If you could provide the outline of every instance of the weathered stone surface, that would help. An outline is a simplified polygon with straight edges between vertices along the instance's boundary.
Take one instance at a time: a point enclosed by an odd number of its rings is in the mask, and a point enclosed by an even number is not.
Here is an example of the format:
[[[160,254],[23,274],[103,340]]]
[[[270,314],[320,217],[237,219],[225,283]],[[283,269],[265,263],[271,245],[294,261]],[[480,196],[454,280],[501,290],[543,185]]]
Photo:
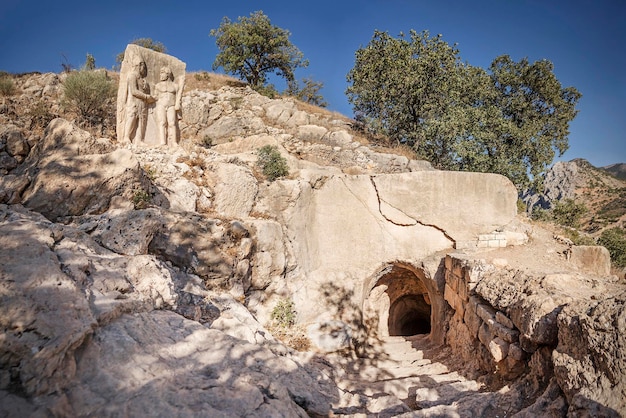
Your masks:
[[[132,200],[133,191],[141,186],[142,179],[138,163],[130,151],[122,149],[114,149],[108,140],[96,140],[86,132],[77,128],[69,122],[61,119],[54,119],[49,125],[38,153],[38,158],[29,159],[16,171],[16,175],[31,179],[28,186],[21,192],[21,201],[26,206],[43,214],[51,220],[55,220],[60,217],[102,212],[107,209],[112,195],[123,195]]]
[[[91,344],[85,349],[76,365],[76,379],[65,391],[73,415],[86,416],[95,414],[113,416],[120,414],[187,417],[202,416],[228,417],[233,416],[270,416],[305,417],[309,415],[327,416],[334,393],[328,391],[299,364],[287,358],[274,355],[271,351],[229,336],[217,330],[209,329],[170,312],[158,311],[148,314],[126,315],[97,331]]]
[[[400,174],[374,177],[373,181],[378,191],[379,199],[400,210],[423,225],[436,225],[454,240],[464,240],[474,238],[479,234],[491,232],[501,226],[507,224],[514,218],[516,211],[517,192],[511,183],[505,178],[501,176],[472,173],[422,171],[409,174]]]
[[[609,276],[611,273],[611,263],[609,251],[605,248],[600,246],[572,246],[571,249],[570,260],[580,271],[601,276]]]
[[[488,348],[495,362],[499,362],[506,358],[508,354],[509,347],[509,343],[497,337],[489,342]]]
[[[350,326],[343,321],[333,320],[332,320],[310,324],[306,329],[308,338],[309,338],[316,349],[324,353],[329,353],[344,350],[348,350],[351,348],[352,332]]]
[[[236,267],[240,260],[237,250],[240,241],[243,237],[238,231],[236,224],[223,224],[221,220],[209,218],[195,214],[182,214],[163,211],[160,217],[161,224],[149,245],[149,252],[157,255],[177,266],[187,272],[199,275],[205,280],[207,285],[229,288],[235,278]]]
[[[4,331],[0,340],[0,369],[11,371],[10,380],[4,382],[3,389],[9,386],[20,389],[30,396],[46,395],[66,385],[74,378],[75,364],[74,352],[92,333],[96,321],[90,310],[88,299],[78,284],[64,273],[62,266],[53,250],[56,240],[60,239],[52,224],[40,215],[26,212],[14,212],[4,205],[0,205],[0,325]]]
[[[622,331],[626,329],[626,293],[620,293],[598,301],[579,301],[565,307],[558,316],[558,345],[553,353],[556,378],[569,403],[568,414],[573,416],[589,414],[589,416],[622,416],[626,414],[626,334]]]
[[[283,242],[283,232],[280,224],[274,221],[268,220],[253,220],[251,225],[255,232],[256,241],[253,266],[252,285],[254,289],[265,289],[271,283],[278,280],[283,276],[286,266],[285,248]]]
[[[120,78],[117,99],[117,136],[118,142],[132,141],[137,144],[156,145],[164,145],[163,137],[161,139],[159,124],[164,123],[168,125],[176,124],[180,116],[182,93],[185,81],[185,72],[186,64],[175,57],[133,44],[128,44],[125,50],[123,62],[120,71]],[[168,93],[173,103],[170,103],[178,109],[172,109],[172,115],[166,110],[161,111],[164,96],[160,90],[161,83],[160,74],[163,68],[169,68],[172,77],[170,81],[175,91]],[[167,141],[168,145],[176,147],[179,135],[175,134],[175,138]],[[145,73],[140,74],[140,62],[144,67]],[[178,131],[178,126],[167,127],[171,130]]]
[[[246,218],[251,211],[258,191],[258,185],[256,180],[249,169],[233,164],[219,164],[216,170],[216,173],[219,180],[215,187],[216,193],[216,197],[214,203],[215,210],[223,216],[234,218]]]
[[[98,223],[96,227],[91,234],[99,243],[110,250],[119,254],[130,255],[148,254],[148,246],[160,225],[161,221],[159,220],[160,212],[155,209],[146,209],[144,210],[131,210],[123,211],[113,214],[105,214],[100,216],[93,221]]]

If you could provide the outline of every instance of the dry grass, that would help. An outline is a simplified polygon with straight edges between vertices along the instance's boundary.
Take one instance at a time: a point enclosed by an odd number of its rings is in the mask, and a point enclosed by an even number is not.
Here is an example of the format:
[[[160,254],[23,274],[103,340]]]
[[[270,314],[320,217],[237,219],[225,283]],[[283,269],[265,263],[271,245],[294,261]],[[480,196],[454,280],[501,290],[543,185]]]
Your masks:
[[[288,328],[281,327],[271,323],[267,328],[272,335],[287,346],[299,351],[309,351],[311,348],[311,341],[306,335],[304,328],[300,326],[295,326]]]
[[[294,102],[296,103],[296,107],[300,110],[310,114],[320,115],[321,116],[336,120],[341,120],[347,123],[353,122],[353,120],[342,114],[338,112],[332,111],[309,103],[303,102],[297,99],[293,98]]]
[[[187,92],[195,89],[209,91],[213,91],[225,86],[238,87],[245,87],[247,83],[227,75],[207,72],[208,71],[198,71],[200,72],[187,73],[185,80],[185,87],[184,91]]]

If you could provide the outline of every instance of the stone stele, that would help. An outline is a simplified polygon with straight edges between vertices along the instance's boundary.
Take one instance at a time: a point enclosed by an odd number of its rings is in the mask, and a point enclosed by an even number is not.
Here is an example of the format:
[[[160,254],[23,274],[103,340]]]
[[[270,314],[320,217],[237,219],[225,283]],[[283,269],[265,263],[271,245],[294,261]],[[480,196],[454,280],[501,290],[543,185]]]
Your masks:
[[[157,146],[163,145],[164,139],[159,132],[159,120],[157,108],[162,97],[158,92],[157,84],[161,81],[160,74],[162,69],[167,68],[171,71],[170,88],[171,94],[175,88],[175,98],[173,93],[170,101],[176,101],[179,105],[185,81],[186,63],[172,56],[154,51],[134,44],[129,44],[126,48],[120,72],[120,79],[117,98],[117,139],[121,143],[130,141],[137,145]],[[169,135],[170,139],[167,145],[174,146],[180,139],[178,121],[182,116],[182,105],[176,111],[176,122],[174,127],[168,125],[167,129],[175,129],[175,134]]]

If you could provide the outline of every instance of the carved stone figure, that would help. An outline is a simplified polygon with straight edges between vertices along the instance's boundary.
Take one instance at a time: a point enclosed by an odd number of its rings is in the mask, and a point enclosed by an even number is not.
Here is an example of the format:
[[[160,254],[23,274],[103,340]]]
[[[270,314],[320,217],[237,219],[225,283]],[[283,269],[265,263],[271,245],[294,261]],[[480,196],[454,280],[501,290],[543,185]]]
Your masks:
[[[177,145],[178,141],[178,130],[177,121],[180,117],[182,94],[182,90],[174,81],[174,76],[169,66],[163,66],[160,72],[160,82],[156,84],[155,88],[156,104],[156,116],[159,138],[159,144],[173,146]]]
[[[120,78],[117,101],[117,142],[128,144],[130,141],[136,145],[149,146],[169,145],[174,147],[180,140],[180,129],[179,124],[182,117],[182,95],[184,87],[186,63],[172,56],[154,51],[134,44],[128,44],[124,53],[124,58],[120,70]]]
[[[135,57],[133,64],[133,70],[129,75],[126,82],[126,94],[125,117],[123,139],[126,142],[140,143],[145,139],[145,135],[148,116],[148,104],[155,101],[154,97],[150,95],[150,86],[146,79],[147,73],[147,67],[145,62],[139,57]]]

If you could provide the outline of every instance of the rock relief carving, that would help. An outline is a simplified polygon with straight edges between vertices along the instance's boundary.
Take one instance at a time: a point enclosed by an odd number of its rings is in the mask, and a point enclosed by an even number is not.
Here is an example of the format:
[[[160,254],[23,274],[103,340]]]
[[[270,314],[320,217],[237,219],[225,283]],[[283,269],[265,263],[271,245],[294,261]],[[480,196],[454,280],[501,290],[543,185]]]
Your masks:
[[[182,118],[182,95],[184,86],[186,64],[174,57],[132,44],[126,47],[120,73],[120,80],[117,101],[117,138],[120,143],[149,146],[176,146],[180,140],[180,130],[177,122]]]

